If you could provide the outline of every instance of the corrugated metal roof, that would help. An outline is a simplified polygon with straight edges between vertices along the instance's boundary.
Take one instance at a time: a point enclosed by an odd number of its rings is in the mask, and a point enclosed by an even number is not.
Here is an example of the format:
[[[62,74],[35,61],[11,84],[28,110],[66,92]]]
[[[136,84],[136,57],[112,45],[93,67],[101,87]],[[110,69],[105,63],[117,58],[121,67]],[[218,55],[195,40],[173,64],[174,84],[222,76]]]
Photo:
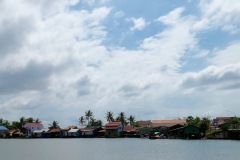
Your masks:
[[[7,131],[8,129],[6,127],[2,126],[0,126],[0,130],[3,131]]]
[[[75,133],[79,131],[79,129],[71,129],[67,132],[70,133]]]
[[[32,132],[34,133],[39,133],[48,132],[48,129],[40,129],[42,130],[36,130]]]

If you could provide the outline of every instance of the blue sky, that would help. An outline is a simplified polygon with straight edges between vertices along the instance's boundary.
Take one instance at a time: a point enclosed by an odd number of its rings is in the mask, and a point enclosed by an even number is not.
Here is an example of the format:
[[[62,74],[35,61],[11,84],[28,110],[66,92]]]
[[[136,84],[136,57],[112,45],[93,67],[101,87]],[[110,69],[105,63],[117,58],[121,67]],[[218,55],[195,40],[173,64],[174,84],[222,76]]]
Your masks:
[[[240,91],[240,64],[239,59],[240,47],[240,2],[236,0],[193,0],[153,0],[149,1],[139,0],[113,0],[67,0],[49,1],[45,0],[28,2],[23,0],[16,1],[10,0],[1,0],[0,6],[0,118],[15,120],[22,116],[40,118],[45,125],[54,120],[59,121],[61,126],[73,125],[78,123],[78,118],[83,115],[86,110],[91,109],[94,113],[95,118],[104,120],[107,111],[113,111],[116,117],[121,110],[128,115],[134,115],[138,120],[159,119],[193,116],[231,116],[240,114],[240,105],[238,98]]]

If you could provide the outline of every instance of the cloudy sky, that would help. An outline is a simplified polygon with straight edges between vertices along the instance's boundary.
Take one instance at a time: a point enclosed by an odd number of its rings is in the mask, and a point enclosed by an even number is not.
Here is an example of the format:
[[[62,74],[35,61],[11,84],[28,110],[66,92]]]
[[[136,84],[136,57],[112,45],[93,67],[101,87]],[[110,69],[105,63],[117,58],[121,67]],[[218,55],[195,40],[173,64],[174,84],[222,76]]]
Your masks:
[[[17,121],[21,116],[39,118],[47,125],[56,119],[62,127],[69,125],[76,125],[80,116],[87,110],[93,110],[95,118],[104,120],[107,111],[112,111],[116,115],[122,111],[128,115],[134,115],[138,120],[157,119],[165,119],[178,117],[195,116],[229,116],[240,115],[240,0],[234,0],[138,0],[66,0],[0,0],[0,118]]]

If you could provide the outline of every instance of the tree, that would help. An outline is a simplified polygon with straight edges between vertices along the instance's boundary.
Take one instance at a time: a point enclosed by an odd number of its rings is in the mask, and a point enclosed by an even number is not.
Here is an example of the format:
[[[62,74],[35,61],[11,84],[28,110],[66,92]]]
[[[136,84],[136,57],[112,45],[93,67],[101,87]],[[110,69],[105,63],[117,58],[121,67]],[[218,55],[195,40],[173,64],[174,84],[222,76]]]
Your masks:
[[[16,121],[13,121],[10,128],[13,129],[20,129],[22,127],[20,123],[21,122]]]
[[[113,122],[114,120],[113,116],[113,112],[109,111],[107,111],[106,116],[107,121],[109,122]]]
[[[49,124],[49,129],[56,129],[60,128],[60,127],[57,121],[53,121],[52,124]]]
[[[81,116],[79,119],[79,124],[81,125],[85,124],[86,120],[84,116]]]
[[[126,117],[124,112],[120,112],[116,120],[121,122],[123,126],[124,125],[127,125],[128,124],[126,120]]]
[[[135,117],[132,115],[130,115],[128,119],[130,124],[130,126],[134,126],[135,121]]]
[[[4,119],[0,118],[0,126],[4,125],[3,124],[3,120]]]
[[[35,123],[41,123],[41,122],[38,117],[35,121]]]
[[[30,117],[25,120],[27,124],[28,123],[33,123],[34,121],[35,120],[31,117]]]
[[[26,122],[26,121],[25,117],[21,117],[19,120],[20,125],[23,126]]]
[[[194,125],[194,118],[192,116],[188,116],[186,119],[187,126],[188,125]]]
[[[209,128],[210,124],[211,120],[210,122],[210,117],[203,117],[200,122],[198,128],[199,126],[201,130],[203,133],[207,133],[206,132]]]
[[[97,120],[93,118],[91,118],[89,123],[88,126],[88,127],[97,126],[102,126],[102,121],[101,120]]]
[[[90,120],[93,116],[93,112],[90,110],[89,110],[85,112],[85,116],[87,121],[88,121],[88,126],[90,121]]]

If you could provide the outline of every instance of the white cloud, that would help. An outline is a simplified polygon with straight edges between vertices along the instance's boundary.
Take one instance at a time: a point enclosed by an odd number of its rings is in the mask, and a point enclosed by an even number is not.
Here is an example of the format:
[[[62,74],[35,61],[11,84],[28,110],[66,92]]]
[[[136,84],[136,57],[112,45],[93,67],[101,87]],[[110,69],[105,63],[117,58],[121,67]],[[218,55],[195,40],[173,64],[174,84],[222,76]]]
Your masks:
[[[239,32],[240,18],[240,9],[239,11],[240,5],[240,1],[238,0],[227,0],[229,1],[223,0],[202,0],[200,4],[200,7],[202,12],[202,16],[200,20],[195,24],[194,28],[198,30],[204,30],[214,28],[219,28],[232,34],[235,34]]]
[[[194,90],[204,90],[208,91],[215,90],[231,90],[240,89],[240,81],[239,83],[240,75],[240,64],[237,64],[233,65],[228,65],[221,67],[210,66],[203,70],[197,73],[188,73],[183,79],[180,85],[184,88]]]
[[[145,19],[141,17],[142,18],[132,18],[128,19],[128,21],[132,21],[134,25],[134,26],[129,29],[132,31],[139,30],[140,31],[144,29],[148,24],[149,26],[149,23],[145,22]]]
[[[220,66],[231,64],[235,64],[239,63],[240,51],[240,42],[235,42],[231,44],[224,49],[220,50],[214,51],[213,56],[209,61],[210,63],[215,65]]]

